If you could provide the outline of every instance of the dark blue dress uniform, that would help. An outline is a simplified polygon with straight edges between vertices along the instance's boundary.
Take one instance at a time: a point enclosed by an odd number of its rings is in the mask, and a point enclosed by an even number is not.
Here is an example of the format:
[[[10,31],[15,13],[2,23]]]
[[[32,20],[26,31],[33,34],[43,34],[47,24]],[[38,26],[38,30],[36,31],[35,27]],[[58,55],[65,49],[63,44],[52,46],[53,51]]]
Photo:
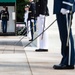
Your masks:
[[[70,31],[70,37],[69,41],[69,45],[68,49],[66,45],[67,39],[67,34],[68,36],[67,28],[67,24],[66,15],[62,15],[64,14],[60,13],[62,7],[63,8],[71,11],[73,6],[74,0],[54,0],[54,14],[56,14],[57,21],[59,30],[60,37],[61,43],[61,49],[62,59],[60,65],[54,65],[53,68],[56,69],[73,69],[74,67],[74,43],[72,33],[72,31]],[[68,21],[70,17],[69,18],[69,13],[68,16]],[[69,52],[70,50],[70,54]]]
[[[31,35],[32,39],[30,40],[33,40],[33,24],[31,20],[33,19],[34,21],[35,17],[35,4],[32,0],[32,2],[30,2],[29,6],[30,6],[29,10],[28,19],[30,21],[30,25]]]
[[[73,7],[73,12],[75,12],[75,0],[74,0]]]
[[[36,16],[37,18],[40,14],[44,15],[49,16],[49,13],[47,5],[48,1],[49,0],[36,0]]]
[[[73,5],[73,12],[75,12],[75,0],[74,0],[74,5]],[[74,64],[75,64],[75,51],[74,51]],[[74,50],[75,50],[75,49]]]
[[[7,22],[9,19],[9,12],[5,10],[2,10],[0,14],[0,18],[2,21],[2,32],[5,33],[7,32]]]
[[[35,15],[35,3],[33,1],[29,3],[30,9],[29,7],[29,11],[28,20],[34,19]]]
[[[50,14],[48,13],[47,3],[48,3],[48,0],[36,0],[36,17],[37,17],[37,28],[38,28],[38,32],[37,32],[38,35],[40,35],[39,37],[37,38],[37,47],[39,48],[34,51],[39,51],[42,52],[42,51],[48,51],[48,35],[47,35],[47,32],[44,32],[43,34],[41,34],[44,30],[45,29],[45,20],[47,19],[45,18],[47,16]],[[41,35],[40,35],[41,34]]]

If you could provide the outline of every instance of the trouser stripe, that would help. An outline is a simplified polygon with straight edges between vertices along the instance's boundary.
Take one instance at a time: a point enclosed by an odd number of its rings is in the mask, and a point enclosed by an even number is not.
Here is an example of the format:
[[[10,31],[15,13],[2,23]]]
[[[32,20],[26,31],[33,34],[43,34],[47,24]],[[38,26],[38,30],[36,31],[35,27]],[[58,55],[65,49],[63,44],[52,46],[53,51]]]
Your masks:
[[[68,32],[67,38],[67,42],[66,46],[69,47],[69,52],[68,50],[69,54],[68,61],[68,65],[70,65],[71,57],[71,47],[70,34],[70,28],[71,20],[71,16],[69,15],[70,16],[69,18],[67,13],[66,15],[66,19],[67,25],[67,34]]]
[[[69,39],[69,56],[68,61],[68,65],[70,65],[71,59],[71,41]]]

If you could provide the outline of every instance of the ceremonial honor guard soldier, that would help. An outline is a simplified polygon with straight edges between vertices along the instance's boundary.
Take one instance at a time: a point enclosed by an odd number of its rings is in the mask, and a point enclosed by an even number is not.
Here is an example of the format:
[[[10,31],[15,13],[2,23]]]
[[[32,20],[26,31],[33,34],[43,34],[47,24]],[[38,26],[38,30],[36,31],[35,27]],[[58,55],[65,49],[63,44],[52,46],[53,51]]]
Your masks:
[[[29,0],[30,4],[28,5],[30,6],[29,9],[28,19],[28,23],[30,23],[30,27],[31,35],[31,39],[28,41],[33,41],[33,28],[35,16],[35,2],[34,4],[33,0]]]
[[[34,50],[38,52],[39,51],[39,52],[42,52],[42,51],[48,51],[48,41],[47,41],[48,39],[47,39],[48,36],[47,36],[46,32],[42,33],[44,30],[45,29],[45,18],[47,16],[50,14],[48,13],[47,3],[48,1],[47,0],[36,0],[36,17],[37,17],[37,23],[36,24],[37,24],[38,36],[40,33],[41,35],[37,38],[37,45],[38,45],[38,49]],[[42,34],[41,33],[42,33]]]
[[[5,33],[7,32],[7,21],[9,20],[9,16],[8,7],[4,6],[3,6],[3,10],[1,10],[0,17],[0,18],[2,21],[2,32]]]
[[[69,16],[72,15],[70,16],[74,15],[71,13],[72,11],[74,0],[54,0],[54,14],[56,14],[57,21],[58,25],[60,38],[61,42],[61,51],[62,59],[59,65],[54,65],[53,68],[56,69],[74,69],[74,42],[71,29],[70,27],[69,37],[68,48],[66,44],[67,44],[68,31],[69,25],[70,23],[71,25],[70,21],[70,17],[71,19],[73,18]]]
[[[24,21],[27,28],[27,23],[29,11],[29,5],[26,5],[24,9],[25,10],[24,17]]]
[[[74,0],[73,11],[74,13],[75,11],[75,0]],[[75,64],[75,48],[74,50],[74,66]]]

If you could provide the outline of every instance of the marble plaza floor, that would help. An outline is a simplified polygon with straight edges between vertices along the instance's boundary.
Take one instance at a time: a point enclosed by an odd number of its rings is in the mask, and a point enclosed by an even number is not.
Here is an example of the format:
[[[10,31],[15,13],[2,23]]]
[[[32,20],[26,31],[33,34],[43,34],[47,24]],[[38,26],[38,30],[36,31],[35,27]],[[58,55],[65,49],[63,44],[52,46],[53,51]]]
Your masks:
[[[49,47],[49,51],[47,52],[35,52],[35,49],[38,48],[33,45],[30,45],[26,47],[23,47],[30,42],[28,40],[26,37],[20,42],[18,42],[20,38],[21,39],[23,37],[19,36],[1,36],[0,39],[0,75],[75,75],[75,69],[73,70],[54,70],[53,67],[54,64],[59,64],[59,63],[61,59],[60,51],[59,49],[61,48],[57,46],[59,45],[54,46],[51,44]],[[55,41],[52,43],[55,44],[53,43],[55,42],[56,43],[60,43],[57,41],[58,39],[57,37],[56,39],[51,36],[50,38],[52,38]],[[51,40],[50,40],[51,42],[53,41]],[[17,41],[18,43],[16,43]],[[55,49],[56,47],[56,51]]]

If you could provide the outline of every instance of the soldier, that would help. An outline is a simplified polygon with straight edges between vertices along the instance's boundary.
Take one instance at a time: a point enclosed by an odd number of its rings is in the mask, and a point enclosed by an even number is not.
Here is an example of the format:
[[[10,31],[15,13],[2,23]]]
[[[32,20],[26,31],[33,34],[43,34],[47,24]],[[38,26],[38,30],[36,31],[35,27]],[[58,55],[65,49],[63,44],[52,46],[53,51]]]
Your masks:
[[[75,0],[74,0],[73,11],[74,13],[75,11]],[[74,51],[74,65],[75,63],[75,49]]]
[[[27,35],[28,36],[26,37],[31,38],[31,34],[30,30],[31,32],[30,27],[30,20],[28,23],[28,19],[29,15],[28,17],[29,13],[29,7],[31,7],[27,4],[28,5],[25,5],[24,11],[25,9],[24,17],[24,21],[26,28],[27,33],[26,31]]]
[[[73,12],[75,12],[75,0],[74,1]],[[74,52],[74,65],[75,63],[75,50]]]
[[[35,2],[34,4],[33,0],[29,0],[30,4],[28,5],[30,6],[29,9],[28,22],[29,23],[30,23],[31,36],[31,39],[28,41],[33,41],[33,28],[35,16]]]
[[[39,49],[34,50],[38,52],[39,50],[40,52],[44,51],[48,51],[48,43],[47,39],[48,41],[47,37],[48,37],[46,32],[42,33],[44,30],[45,28],[45,16],[48,16],[49,15],[47,6],[47,2],[49,1],[45,0],[36,0],[36,11],[37,21],[38,35],[41,33],[43,34],[40,36],[39,36],[37,40],[38,46]]]
[[[59,65],[54,65],[53,68],[56,69],[74,69],[74,42],[71,29],[70,28],[70,33],[68,46],[68,48],[66,44],[67,42],[68,30],[67,32],[68,26],[67,25],[70,21],[70,11],[72,11],[73,4],[74,0],[54,0],[54,14],[56,14],[57,21],[59,30],[60,37],[61,43],[61,51],[62,59]]]
[[[29,5],[26,5],[24,9],[25,11],[24,16],[24,20],[26,27],[27,25],[27,23],[29,11]]]
[[[7,32],[7,21],[9,20],[9,16],[8,7],[4,6],[3,7],[3,11],[2,9],[0,18],[2,21],[2,32],[5,33]]]

